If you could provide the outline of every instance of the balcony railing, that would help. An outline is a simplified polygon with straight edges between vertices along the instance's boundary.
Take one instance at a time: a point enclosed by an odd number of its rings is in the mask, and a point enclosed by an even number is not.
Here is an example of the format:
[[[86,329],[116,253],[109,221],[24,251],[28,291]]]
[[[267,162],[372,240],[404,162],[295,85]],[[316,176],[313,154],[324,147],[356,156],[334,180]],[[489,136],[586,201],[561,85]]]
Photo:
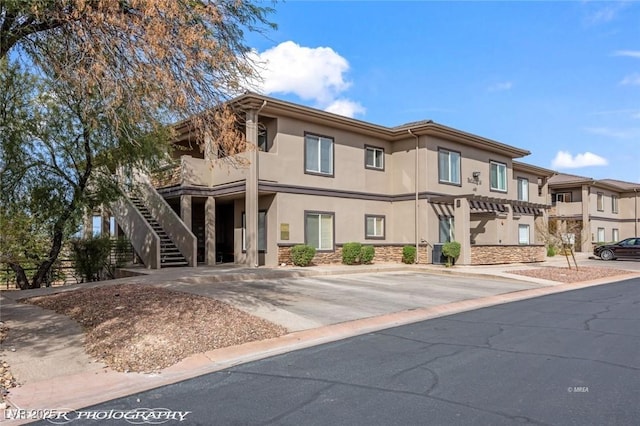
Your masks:
[[[582,214],[582,202],[556,202],[556,204],[550,208],[550,216],[573,216]]]
[[[244,154],[239,154],[231,158],[225,158],[214,160],[209,160],[184,156],[172,162],[153,172],[151,178],[151,182],[155,188],[163,188],[182,185],[191,186],[201,186],[210,187],[246,179],[246,174],[249,164]]]
[[[157,188],[162,188],[166,187],[177,186],[182,183],[181,164],[181,160],[175,160],[160,168],[152,172],[150,179],[153,186]]]

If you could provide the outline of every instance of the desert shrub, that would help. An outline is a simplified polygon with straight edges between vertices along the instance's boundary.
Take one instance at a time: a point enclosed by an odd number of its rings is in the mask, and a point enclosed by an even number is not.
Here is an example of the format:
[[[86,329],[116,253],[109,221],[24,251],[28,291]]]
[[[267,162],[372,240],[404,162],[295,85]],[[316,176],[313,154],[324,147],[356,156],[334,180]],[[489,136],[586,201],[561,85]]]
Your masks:
[[[370,245],[363,245],[360,252],[360,259],[361,263],[366,264],[371,264],[375,256],[375,250],[374,246]]]
[[[72,250],[71,255],[75,270],[81,277],[83,281],[98,281],[102,278],[103,272],[108,266],[111,249],[111,242],[109,237],[78,239],[70,241]]]
[[[112,245],[111,249],[115,262],[115,267],[120,268],[124,267],[128,263],[132,257],[132,247],[130,242],[128,238],[122,236],[112,241]]]
[[[416,255],[416,247],[414,246],[407,245],[403,247],[402,258],[402,262],[406,264],[411,264],[415,263]]]
[[[299,244],[301,245],[296,245],[291,248],[291,258],[294,265],[299,266],[308,266],[311,262],[314,256],[316,251],[314,247],[307,245]]]
[[[455,263],[455,259],[460,255],[461,246],[459,242],[451,241],[444,244],[442,248],[442,253],[447,257],[447,261],[446,266],[449,267]]]
[[[359,242],[355,242],[344,243],[342,250],[342,263],[348,265],[352,265],[360,261],[360,254],[362,246]]]
[[[547,248],[547,257],[552,257],[556,255],[556,247],[552,245],[548,245]]]

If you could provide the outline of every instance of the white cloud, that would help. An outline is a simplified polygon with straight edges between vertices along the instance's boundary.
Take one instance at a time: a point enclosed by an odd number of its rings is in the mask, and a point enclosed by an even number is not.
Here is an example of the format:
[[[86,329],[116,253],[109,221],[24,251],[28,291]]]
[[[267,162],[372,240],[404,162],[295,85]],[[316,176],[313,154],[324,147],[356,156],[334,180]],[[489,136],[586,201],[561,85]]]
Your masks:
[[[559,151],[552,161],[552,168],[561,169],[569,169],[593,166],[604,166],[608,165],[608,160],[591,152],[587,152],[573,156],[568,151]]]
[[[351,85],[345,76],[349,70],[349,62],[330,47],[303,47],[292,41],[286,41],[263,52],[253,52],[253,58],[258,64],[261,81],[252,84],[258,91],[268,94],[293,94],[306,101],[313,101],[316,107],[340,114],[352,116],[356,114],[363,114],[365,110],[359,103],[340,97]]]
[[[324,109],[325,111],[349,117],[353,117],[357,115],[361,115],[365,113],[366,109],[359,103],[345,99],[337,99]]]
[[[614,129],[606,127],[593,127],[585,129],[587,132],[611,138],[623,139],[627,139],[636,138],[640,136],[640,129],[636,128],[618,129]],[[640,115],[637,117],[640,118]]]
[[[504,91],[509,90],[513,87],[513,83],[509,81],[505,81],[507,82],[502,82],[491,85],[488,89],[488,90],[492,92],[497,91]]]
[[[603,7],[599,7],[602,3],[598,2],[594,4],[596,5],[597,9],[590,11],[587,16],[587,23],[592,24],[598,24],[605,23],[609,22],[613,20],[618,16],[620,12],[629,6],[626,2],[620,2],[610,3]]]
[[[627,57],[640,58],[640,51],[628,50],[621,50],[614,52],[614,56],[623,56]]]
[[[622,85],[640,85],[640,75],[639,73],[635,73],[625,76],[623,79],[620,83]]]

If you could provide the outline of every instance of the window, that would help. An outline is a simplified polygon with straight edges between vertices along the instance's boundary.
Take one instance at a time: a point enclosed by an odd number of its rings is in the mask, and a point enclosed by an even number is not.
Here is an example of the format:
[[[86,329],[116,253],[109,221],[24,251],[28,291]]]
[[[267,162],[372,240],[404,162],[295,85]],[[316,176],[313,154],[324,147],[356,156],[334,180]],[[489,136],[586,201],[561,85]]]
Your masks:
[[[619,240],[619,230],[615,228],[613,229],[612,230],[612,241],[614,242],[618,242]]]
[[[318,250],[334,250],[334,240],[333,236],[334,232],[334,228],[333,224],[334,218],[334,213],[305,213],[305,236],[306,244],[310,245]]]
[[[597,242],[604,242],[605,240],[605,229],[603,228],[597,228]]]
[[[365,168],[371,169],[384,170],[384,149],[370,146],[365,146]]]
[[[309,173],[314,173],[326,175],[333,175],[333,149],[334,142],[332,138],[330,138],[307,134],[305,137],[305,171]]]
[[[571,202],[572,199],[571,194],[572,193],[556,193],[554,196],[554,201],[561,202]]]
[[[604,195],[602,192],[598,192],[597,195],[597,210],[600,211],[604,211]]]
[[[383,216],[365,215],[365,238],[370,239],[385,239],[385,217]]]
[[[507,191],[507,169],[506,164],[490,161],[490,189],[498,191]]]
[[[520,201],[529,201],[528,179],[522,178],[518,178],[517,181],[517,199]]]
[[[258,131],[258,149],[261,151],[268,151],[268,146],[267,129],[261,124],[259,124]]]
[[[449,216],[439,216],[439,243],[446,243],[454,240],[454,218]]]
[[[618,196],[614,195],[611,196],[612,206],[612,213],[618,213]],[[617,238],[616,240],[613,241],[617,241]]]
[[[519,224],[518,229],[518,243],[524,245],[528,245],[530,241],[530,226],[527,224]]]
[[[443,183],[460,184],[460,153],[443,149],[439,149],[438,156],[438,164],[439,182]]]
[[[261,210],[258,214],[258,251],[266,251],[266,212]],[[246,216],[244,212],[242,214],[242,250],[246,251],[247,247],[246,242]]]

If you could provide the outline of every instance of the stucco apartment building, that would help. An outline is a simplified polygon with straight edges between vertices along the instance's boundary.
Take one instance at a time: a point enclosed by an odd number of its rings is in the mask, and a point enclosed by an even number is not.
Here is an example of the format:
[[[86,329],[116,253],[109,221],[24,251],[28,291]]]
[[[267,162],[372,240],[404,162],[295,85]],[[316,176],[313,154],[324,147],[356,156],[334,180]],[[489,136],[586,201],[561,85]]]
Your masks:
[[[604,242],[616,242],[626,238],[640,235],[640,184],[610,179],[604,179],[598,180],[587,177],[557,173],[549,179],[549,188],[552,206],[549,213],[549,221],[558,221],[567,229],[575,233],[575,244],[578,251],[591,252],[594,244]]]
[[[390,128],[250,93],[230,101],[241,116],[247,142],[256,148],[239,155],[244,160],[229,166],[229,158],[217,158],[213,150],[199,147],[186,130],[175,142],[183,148],[174,152],[175,161],[166,167],[164,178],[150,180],[149,193],[142,197],[149,214],[159,221],[191,265],[231,262],[253,266],[290,263],[290,248],[296,244],[310,244],[317,249],[314,264],[340,262],[342,244],[353,241],[374,245],[376,249],[375,261],[400,261],[403,245],[417,245],[420,263],[436,262],[439,244],[452,240],[460,241],[462,249],[458,264],[481,264],[541,261],[545,255],[544,246],[538,242],[536,227],[545,222],[548,208],[548,180],[553,171],[516,161],[530,152],[427,120]],[[136,216],[138,232],[144,227],[136,208],[127,199],[115,209],[118,222],[131,222],[131,215]],[[138,252],[156,252],[162,242],[134,241]],[[160,267],[162,254],[154,254],[150,263]],[[135,241],[134,226],[127,231]]]

